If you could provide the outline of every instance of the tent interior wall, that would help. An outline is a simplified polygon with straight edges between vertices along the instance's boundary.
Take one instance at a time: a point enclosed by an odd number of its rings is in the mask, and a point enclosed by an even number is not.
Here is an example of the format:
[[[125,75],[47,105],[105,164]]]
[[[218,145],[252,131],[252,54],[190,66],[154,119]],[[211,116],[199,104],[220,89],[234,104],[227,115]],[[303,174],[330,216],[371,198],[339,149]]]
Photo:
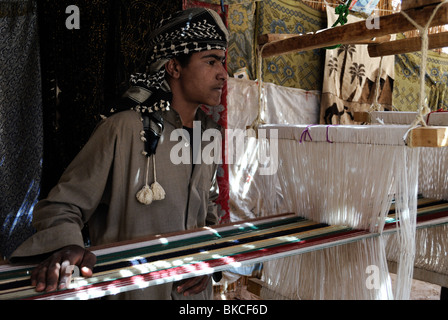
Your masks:
[[[13,2],[0,2],[0,30],[11,30],[0,35],[0,60],[0,86],[6,94],[0,93],[0,204],[0,220],[2,226],[0,252],[5,258],[33,232],[31,222],[33,205],[48,193],[63,171],[87,140],[103,113],[127,87],[130,74],[145,69],[145,49],[149,33],[162,16],[187,7],[200,6],[217,10],[226,22],[231,35],[227,56],[228,83],[226,97],[218,107],[204,109],[219,123],[228,129],[246,129],[261,112],[264,123],[287,124],[355,124],[353,112],[369,111],[375,100],[386,111],[416,111],[418,107],[420,70],[422,55],[420,51],[375,58],[369,58],[366,45],[350,44],[331,49],[323,48],[259,59],[257,48],[259,36],[265,34],[304,34],[331,27],[337,17],[334,13],[335,7],[346,2],[339,0],[115,0],[78,1],[81,23],[80,29],[67,29],[67,8],[73,1],[24,0]],[[260,177],[256,161],[247,160],[258,151],[247,137],[245,154],[236,155],[235,162],[221,168],[219,180],[221,194],[218,202],[223,222],[242,220],[285,212],[285,197],[281,193],[276,177]],[[427,103],[431,111],[448,110],[448,55],[439,48],[428,52],[427,68],[424,72]],[[401,1],[391,0],[355,1],[348,22],[395,13],[401,11]],[[17,134],[17,127],[32,128],[31,136]],[[414,31],[394,35],[398,39],[419,35]],[[445,31],[445,26],[430,28],[429,34]],[[263,100],[259,96],[259,80],[263,81]],[[230,272],[225,280],[229,283],[237,279]],[[17,52],[24,52],[20,59],[10,59]],[[438,273],[448,278],[447,267]],[[31,104],[35,115],[27,111]],[[253,269],[248,270],[246,276],[252,275]],[[380,87],[376,91],[378,74]],[[24,60],[28,68],[22,68]]]

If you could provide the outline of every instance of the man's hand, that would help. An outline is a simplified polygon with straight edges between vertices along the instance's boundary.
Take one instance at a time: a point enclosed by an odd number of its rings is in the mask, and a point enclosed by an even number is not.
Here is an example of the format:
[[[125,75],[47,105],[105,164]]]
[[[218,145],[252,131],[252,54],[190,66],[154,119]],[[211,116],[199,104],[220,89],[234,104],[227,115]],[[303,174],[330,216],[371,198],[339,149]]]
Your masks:
[[[201,292],[206,289],[209,281],[210,281],[211,275],[204,275],[206,276],[202,276],[191,278],[184,280],[180,281],[178,286],[177,287],[177,292],[184,295],[184,296],[188,296],[200,293]]]
[[[96,256],[88,250],[76,245],[69,245],[55,252],[48,258],[42,262],[32,271],[31,280],[32,286],[36,286],[36,291],[44,291],[49,292],[58,289],[65,289],[70,278],[72,269],[67,269],[68,266],[75,265],[79,267],[81,271],[81,275],[85,277],[91,277],[93,268],[96,262]]]

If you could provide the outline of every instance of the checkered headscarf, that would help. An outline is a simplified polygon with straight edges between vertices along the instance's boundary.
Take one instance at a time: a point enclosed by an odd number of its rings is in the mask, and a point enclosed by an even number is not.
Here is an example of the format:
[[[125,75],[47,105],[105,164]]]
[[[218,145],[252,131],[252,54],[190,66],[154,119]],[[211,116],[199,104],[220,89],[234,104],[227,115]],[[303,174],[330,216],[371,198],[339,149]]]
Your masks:
[[[150,40],[148,69],[148,73],[137,73],[132,75],[130,81],[131,87],[124,95],[138,104],[134,107],[141,112],[153,112],[159,110],[165,110],[170,104],[172,96],[169,86],[165,79],[165,70],[164,65],[172,58],[180,55],[215,49],[226,50],[228,42],[229,34],[224,24],[218,14],[213,10],[201,8],[193,8],[177,12],[166,19],[162,20],[154,32],[151,33]]]

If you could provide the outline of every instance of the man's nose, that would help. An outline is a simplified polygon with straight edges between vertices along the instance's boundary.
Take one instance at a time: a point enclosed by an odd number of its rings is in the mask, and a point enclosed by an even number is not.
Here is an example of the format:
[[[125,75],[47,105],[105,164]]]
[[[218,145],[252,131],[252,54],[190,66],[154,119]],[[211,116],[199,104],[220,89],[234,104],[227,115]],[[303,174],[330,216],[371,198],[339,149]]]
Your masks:
[[[225,64],[222,64],[220,69],[217,75],[218,79],[226,81],[228,78],[228,74],[226,69]]]

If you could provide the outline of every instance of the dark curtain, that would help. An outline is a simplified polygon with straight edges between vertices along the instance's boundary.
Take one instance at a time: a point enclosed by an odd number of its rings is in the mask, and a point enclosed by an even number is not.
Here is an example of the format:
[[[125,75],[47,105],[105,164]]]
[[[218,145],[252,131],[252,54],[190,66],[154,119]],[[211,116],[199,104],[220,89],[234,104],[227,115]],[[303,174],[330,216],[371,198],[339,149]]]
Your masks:
[[[70,0],[41,0],[38,7],[41,43],[44,125],[44,154],[41,197],[45,197],[49,191],[57,182],[62,172],[87,141],[105,109],[110,107],[113,100],[127,89],[130,74],[145,70],[146,60],[145,50],[149,34],[161,18],[182,8],[182,2],[177,0],[87,0],[74,2]],[[71,13],[66,13],[66,8],[74,3],[79,9],[79,29],[67,29],[66,20],[70,18]]]
[[[32,210],[38,196],[41,176],[42,141],[42,114],[41,81],[39,58],[39,42],[38,35],[36,2],[28,0],[20,1],[0,1],[0,224],[1,228],[0,237],[0,254],[6,256],[14,250],[16,246],[32,234],[31,220]]]

